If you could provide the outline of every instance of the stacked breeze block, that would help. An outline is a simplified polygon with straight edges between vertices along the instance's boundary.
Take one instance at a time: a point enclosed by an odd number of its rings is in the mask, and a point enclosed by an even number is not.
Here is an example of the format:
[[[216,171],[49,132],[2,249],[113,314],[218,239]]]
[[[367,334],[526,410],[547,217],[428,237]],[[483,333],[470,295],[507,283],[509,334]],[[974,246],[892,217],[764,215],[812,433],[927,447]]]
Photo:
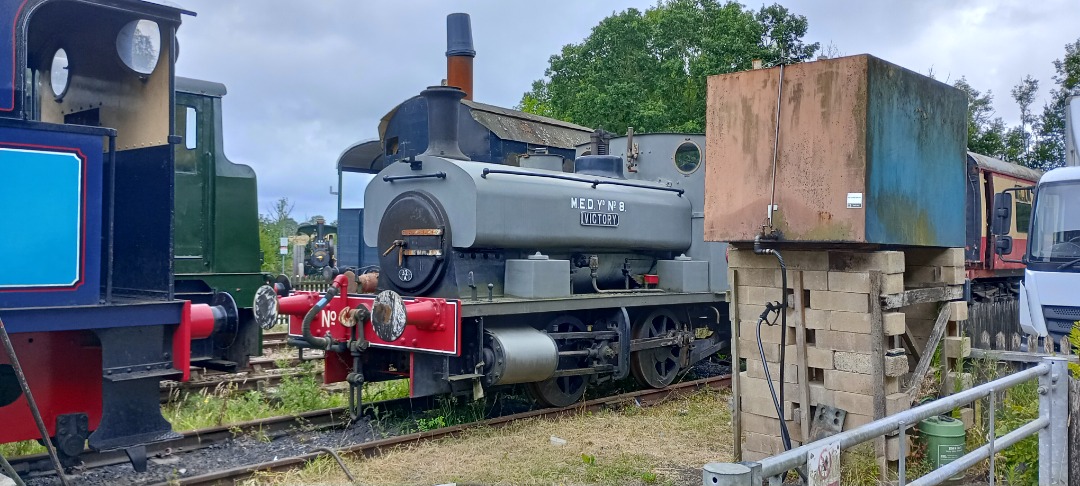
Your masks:
[[[762,325],[762,348],[777,391],[781,332],[787,332],[783,413],[795,447],[804,441],[802,421],[812,419],[815,406],[822,404],[847,410],[844,431],[874,421],[874,390],[884,390],[884,416],[909,409],[912,399],[900,382],[915,369],[916,362],[906,356],[882,357],[883,365],[876,375],[872,361],[875,338],[880,341],[879,349],[886,350],[901,347],[899,337],[906,333],[922,352],[940,311],[949,313],[948,330],[942,340],[946,356],[955,360],[971,350],[968,338],[959,337],[956,322],[967,318],[964,302],[934,302],[893,309],[881,308],[882,323],[880,336],[871,334],[874,306],[883,301],[882,296],[895,296],[911,288],[941,287],[957,289],[964,281],[964,256],[962,248],[945,249],[915,249],[899,251],[791,250],[782,252],[788,268],[788,292],[797,307],[788,311],[788,327]],[[732,248],[728,256],[734,300],[733,325],[737,324],[739,358],[745,358],[746,370],[740,374],[738,409],[743,435],[740,442],[743,460],[757,460],[784,451],[779,435],[779,423],[766,380],[756,338],[756,324],[766,302],[781,300],[781,275],[775,256],[754,254],[750,249]],[[805,326],[805,372],[809,403],[804,403],[796,330],[801,320]],[[970,386],[970,377],[949,373],[953,381],[944,388]],[[886,444],[885,457],[896,461],[899,447],[894,437]],[[881,295],[871,295],[872,272],[881,273]]]

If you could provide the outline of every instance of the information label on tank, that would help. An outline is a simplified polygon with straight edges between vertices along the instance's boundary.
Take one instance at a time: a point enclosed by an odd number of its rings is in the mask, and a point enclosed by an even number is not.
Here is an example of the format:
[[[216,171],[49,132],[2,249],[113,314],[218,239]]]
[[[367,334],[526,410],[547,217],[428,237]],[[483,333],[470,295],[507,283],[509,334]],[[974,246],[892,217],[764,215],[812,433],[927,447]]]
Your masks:
[[[857,209],[863,207],[863,193],[847,193],[847,203],[846,207],[850,209]]]
[[[619,215],[612,213],[590,212],[581,212],[580,217],[580,224],[583,226],[592,226],[615,227],[619,226]]]

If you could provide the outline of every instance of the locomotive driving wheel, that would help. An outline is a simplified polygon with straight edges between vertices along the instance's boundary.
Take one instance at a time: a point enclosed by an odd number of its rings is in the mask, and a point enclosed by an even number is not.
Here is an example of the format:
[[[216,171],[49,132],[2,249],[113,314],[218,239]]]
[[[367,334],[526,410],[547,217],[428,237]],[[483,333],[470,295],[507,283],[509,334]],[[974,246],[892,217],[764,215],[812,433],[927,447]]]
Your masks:
[[[565,407],[574,404],[583,397],[588,381],[588,375],[553,376],[547,380],[526,384],[530,393],[539,403],[552,407]],[[558,317],[548,324],[547,328],[548,332],[582,332],[586,330],[584,323],[579,319],[570,315],[564,315]],[[558,369],[566,369],[583,368],[588,366],[588,359],[579,357],[560,357]],[[559,347],[559,351],[589,349],[590,343],[586,339],[576,341],[566,341],[566,345]]]
[[[656,388],[663,388],[673,383],[680,369],[682,346],[676,345],[670,345],[636,351],[631,354],[630,365],[631,371],[636,380],[641,384]],[[674,335],[683,328],[677,316],[671,311],[666,309],[655,309],[635,322],[632,329],[633,340],[642,339],[660,338]]]

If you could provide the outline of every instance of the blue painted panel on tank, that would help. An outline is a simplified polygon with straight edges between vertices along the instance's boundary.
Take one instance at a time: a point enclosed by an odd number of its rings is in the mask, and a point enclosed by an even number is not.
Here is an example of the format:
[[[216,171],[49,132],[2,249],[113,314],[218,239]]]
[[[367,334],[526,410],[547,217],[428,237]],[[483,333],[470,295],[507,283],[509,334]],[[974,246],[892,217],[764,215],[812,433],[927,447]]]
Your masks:
[[[102,138],[98,135],[68,132],[62,127],[29,124],[38,129],[0,128],[0,209],[0,290],[0,308],[83,305],[94,305],[100,301],[102,194]]]
[[[965,247],[966,125],[966,99],[963,93],[934,80],[869,56],[868,81],[866,208],[866,241],[872,243],[945,247]]]
[[[0,213],[0,228],[13,229],[9,237],[0,240],[0,289],[52,287],[72,287],[81,280],[83,189],[85,164],[77,154],[0,147],[0,206],[6,209]]]

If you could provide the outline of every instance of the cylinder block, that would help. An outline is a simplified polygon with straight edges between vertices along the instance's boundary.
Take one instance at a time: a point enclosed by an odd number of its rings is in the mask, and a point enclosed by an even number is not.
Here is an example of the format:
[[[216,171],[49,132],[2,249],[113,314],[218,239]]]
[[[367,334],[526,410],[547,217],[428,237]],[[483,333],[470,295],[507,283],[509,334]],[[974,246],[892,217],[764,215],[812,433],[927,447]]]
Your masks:
[[[501,385],[542,381],[552,376],[557,368],[559,359],[556,343],[548,334],[529,327],[510,327],[506,328],[486,328],[485,345],[485,359],[487,363],[485,380],[488,385]]]

